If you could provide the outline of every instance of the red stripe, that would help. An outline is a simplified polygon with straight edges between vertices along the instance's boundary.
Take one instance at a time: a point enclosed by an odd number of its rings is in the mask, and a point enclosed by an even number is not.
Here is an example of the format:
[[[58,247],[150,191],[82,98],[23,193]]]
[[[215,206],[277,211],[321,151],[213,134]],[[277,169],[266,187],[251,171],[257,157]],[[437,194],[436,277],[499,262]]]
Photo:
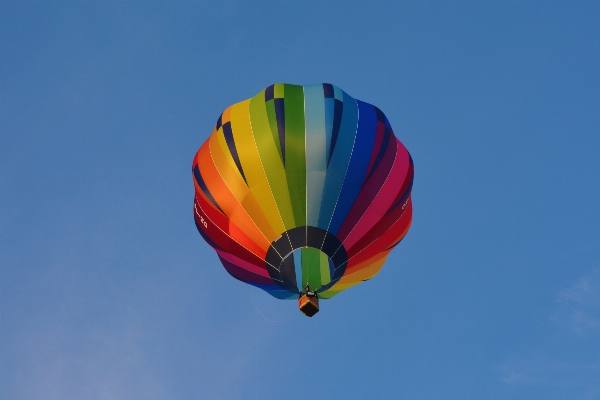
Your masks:
[[[372,257],[378,253],[382,252],[395,243],[400,235],[409,227],[412,219],[412,202],[409,196],[409,202],[403,211],[401,206],[386,216],[373,227],[363,238],[347,251],[349,259],[348,268]]]

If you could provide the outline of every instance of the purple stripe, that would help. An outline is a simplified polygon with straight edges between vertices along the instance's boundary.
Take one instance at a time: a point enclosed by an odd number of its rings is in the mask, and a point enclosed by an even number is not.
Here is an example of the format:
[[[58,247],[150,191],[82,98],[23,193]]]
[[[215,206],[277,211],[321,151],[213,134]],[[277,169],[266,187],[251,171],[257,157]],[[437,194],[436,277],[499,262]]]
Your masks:
[[[390,136],[391,130],[386,126],[383,139],[381,148],[379,149],[379,153],[376,159],[368,177],[367,176],[367,180],[371,177],[379,165],[390,143]]]
[[[345,219],[344,223],[341,227],[336,236],[343,242],[347,236],[358,222],[372,202],[385,182],[394,163],[397,146],[388,146],[386,151],[378,168],[373,170],[370,177],[365,184],[359,194],[355,203]],[[389,140],[396,140],[395,137],[389,137]]]

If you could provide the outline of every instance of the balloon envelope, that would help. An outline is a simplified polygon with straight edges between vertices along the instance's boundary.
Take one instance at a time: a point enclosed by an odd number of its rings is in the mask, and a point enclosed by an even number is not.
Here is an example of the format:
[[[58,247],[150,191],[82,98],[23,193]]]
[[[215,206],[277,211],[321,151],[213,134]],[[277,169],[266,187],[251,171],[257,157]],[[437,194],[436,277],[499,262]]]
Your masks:
[[[197,228],[204,239],[217,253],[225,269],[235,278],[263,289],[275,297],[297,299],[307,285],[322,298],[330,298],[341,291],[371,278],[381,269],[389,253],[407,233],[412,219],[412,201],[413,163],[409,152],[395,136],[387,118],[377,107],[353,98],[331,83],[303,86],[275,83],[251,98],[228,107],[219,118],[211,135],[196,153],[192,167],[195,190],[194,215]]]

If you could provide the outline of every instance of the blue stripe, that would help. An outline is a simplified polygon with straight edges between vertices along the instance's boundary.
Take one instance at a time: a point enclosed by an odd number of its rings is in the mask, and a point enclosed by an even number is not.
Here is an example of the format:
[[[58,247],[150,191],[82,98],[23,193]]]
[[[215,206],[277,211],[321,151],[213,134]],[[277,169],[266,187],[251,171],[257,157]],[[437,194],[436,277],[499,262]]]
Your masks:
[[[328,166],[329,160],[330,150],[334,116],[334,98],[325,98],[325,108],[326,142],[326,155],[327,159],[326,162]]]
[[[328,230],[333,234],[337,234],[362,188],[362,184],[368,169],[375,141],[377,122],[377,115],[373,106],[367,103],[357,100],[359,116],[357,132],[350,162],[346,171],[345,178],[335,210]]]
[[[333,122],[331,134],[330,145],[328,151],[328,163],[329,163],[333,154],[335,150],[335,146],[337,142],[337,138],[339,134],[341,126],[341,123],[343,115],[343,103],[336,99],[333,104]]]
[[[330,221],[336,205],[350,159],[357,129],[358,115],[357,101],[344,92],[344,103],[340,131],[331,160],[328,166],[325,182],[325,188],[321,205],[318,228],[328,230]]]
[[[262,284],[250,282],[244,282],[261,289],[265,291],[272,296],[278,299],[298,299],[298,294],[287,291],[281,288],[280,286],[276,285]]]
[[[325,99],[323,96],[323,87],[319,85],[304,86],[305,106],[305,127],[306,135],[305,139],[306,157],[306,199],[307,225],[316,226],[318,222],[320,208],[327,166],[326,137],[326,112]],[[333,88],[331,92],[333,96]]]

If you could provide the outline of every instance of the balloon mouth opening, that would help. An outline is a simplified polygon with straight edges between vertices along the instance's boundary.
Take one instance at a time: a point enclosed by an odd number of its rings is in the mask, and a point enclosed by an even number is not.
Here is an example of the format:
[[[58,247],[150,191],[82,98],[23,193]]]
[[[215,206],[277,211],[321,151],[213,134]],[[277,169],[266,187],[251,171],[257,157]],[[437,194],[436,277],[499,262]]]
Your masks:
[[[292,293],[303,294],[304,288],[307,284],[317,294],[330,288],[343,276],[348,259],[347,252],[341,241],[333,234],[320,228],[311,226],[303,226],[289,229],[272,242],[267,252],[265,263],[270,276],[280,287]]]
[[[295,249],[284,257],[279,266],[280,273],[285,282],[296,286],[299,293],[314,292],[318,291],[324,286],[330,283],[335,272],[335,266],[331,258],[325,253],[317,248],[307,246]]]

